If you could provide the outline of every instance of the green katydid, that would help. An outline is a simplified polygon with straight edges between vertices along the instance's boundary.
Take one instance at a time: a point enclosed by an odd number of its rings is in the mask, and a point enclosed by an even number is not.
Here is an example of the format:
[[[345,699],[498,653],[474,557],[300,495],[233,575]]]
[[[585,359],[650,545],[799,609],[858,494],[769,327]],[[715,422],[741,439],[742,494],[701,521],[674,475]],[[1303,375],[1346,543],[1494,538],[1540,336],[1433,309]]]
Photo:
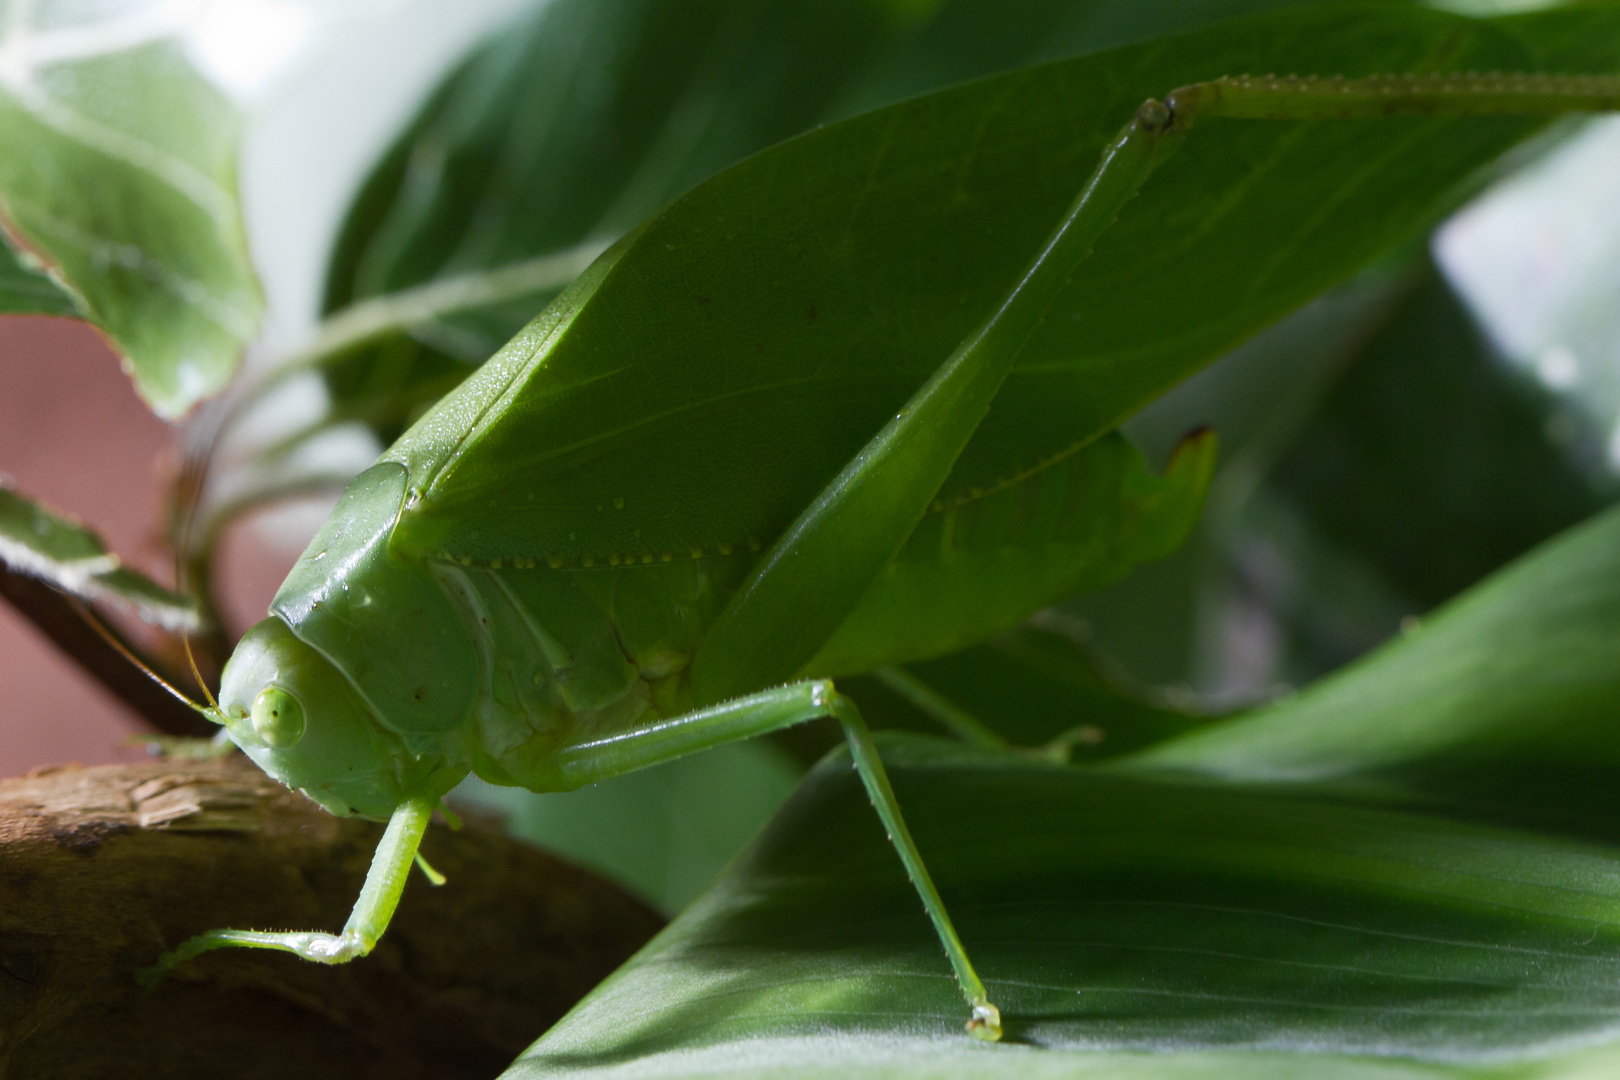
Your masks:
[[[1098,476],[1142,470],[1114,435],[1034,466],[999,488],[947,506],[935,498],[1031,335],[1096,240],[1201,115],[1261,120],[1412,115],[1541,115],[1620,108],[1620,77],[1489,74],[1348,78],[1225,78],[1185,87],[1140,106],[1015,286],[879,431],[854,444],[842,468],[777,534],[606,548],[570,500],[589,480],[594,458],[576,447],[494,461],[535,434],[550,353],[636,234],[609,251],[495,358],[425,416],[351,486],[276,597],[271,616],[248,631],[225,670],[218,707],[205,710],[267,772],[337,812],[390,820],[357,904],[342,933],[214,930],[164,956],[160,970],[214,947],[274,948],[331,964],[367,954],[387,927],[434,807],[468,773],[538,791],[564,791],[708,747],[824,717],[842,724],[856,767],[937,932],[971,1011],[967,1030],[983,1040],[1000,1037],[1000,1019],[916,850],[861,714],[828,677],[940,652],[999,630],[1073,589],[1084,554],[1070,492]],[[1005,496],[1059,507],[1031,526],[1038,540],[1015,569],[976,560],[943,558],[953,521]],[[1194,438],[1170,467],[1193,497],[1163,511],[1187,517],[1213,466],[1213,441]],[[649,485],[669,481],[670,464],[643,462]],[[550,513],[566,525],[527,529]],[[681,523],[647,522],[667,538]]]

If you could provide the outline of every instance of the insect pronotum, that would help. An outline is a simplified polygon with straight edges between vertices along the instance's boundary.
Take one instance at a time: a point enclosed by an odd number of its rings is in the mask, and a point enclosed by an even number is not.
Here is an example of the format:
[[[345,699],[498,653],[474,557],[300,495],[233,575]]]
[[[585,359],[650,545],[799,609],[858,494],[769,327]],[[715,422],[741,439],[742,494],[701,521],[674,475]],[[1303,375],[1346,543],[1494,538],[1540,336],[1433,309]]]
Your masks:
[[[278,949],[330,964],[369,953],[389,924],[430,816],[444,794],[469,773],[539,791],[564,791],[720,744],[823,717],[840,722],[860,777],[936,929],[971,1013],[966,1029],[980,1039],[999,1039],[1002,1023],[912,840],[869,732],[853,702],[807,668],[912,535],[1053,299],[1114,219],[1200,115],[1271,120],[1408,115],[1535,115],[1614,110],[1620,103],[1620,77],[1471,74],[1364,78],[1231,77],[1187,86],[1137,109],[1013,289],[772,544],[710,560],[662,560],[653,568],[663,610],[678,612],[679,630],[616,607],[611,621],[590,598],[620,567],[524,544],[478,563],[436,545],[433,504],[457,483],[453,467],[469,427],[522,399],[524,379],[549,336],[565,332],[578,284],[461,388],[446,398],[350,487],[275,599],[271,615],[248,631],[225,669],[218,707],[205,710],[265,771],[337,812],[389,820],[349,922],[339,933],[211,930],[163,956],[156,971],[226,945]],[[977,627],[982,637],[1058,597],[1045,595]],[[631,666],[624,642],[640,642]]]

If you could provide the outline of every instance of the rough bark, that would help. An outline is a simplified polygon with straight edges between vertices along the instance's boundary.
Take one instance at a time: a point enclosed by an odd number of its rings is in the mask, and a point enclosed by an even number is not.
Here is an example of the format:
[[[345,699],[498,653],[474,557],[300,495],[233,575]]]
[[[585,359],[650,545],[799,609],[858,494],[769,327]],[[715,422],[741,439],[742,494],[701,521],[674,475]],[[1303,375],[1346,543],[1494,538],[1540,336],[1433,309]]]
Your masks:
[[[238,759],[215,762],[161,761],[137,765],[41,770],[24,779],[0,782],[0,1077],[36,1080],[112,1076],[276,1078],[447,1078],[492,1076],[660,928],[660,917],[610,884],[475,824],[456,834],[439,824],[430,829],[422,852],[450,881],[437,889],[415,876],[387,935],[372,956],[342,967],[324,967],[263,950],[221,950],[185,964],[148,996],[140,992],[135,973],[190,935],[215,927],[338,929],[348,915],[381,827],[332,817]]]

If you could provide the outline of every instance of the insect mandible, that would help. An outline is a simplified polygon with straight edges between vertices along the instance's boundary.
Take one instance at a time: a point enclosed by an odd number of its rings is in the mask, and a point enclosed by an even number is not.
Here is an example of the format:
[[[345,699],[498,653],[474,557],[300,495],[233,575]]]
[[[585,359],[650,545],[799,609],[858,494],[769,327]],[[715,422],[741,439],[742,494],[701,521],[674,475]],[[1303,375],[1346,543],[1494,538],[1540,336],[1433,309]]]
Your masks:
[[[210,930],[162,957],[159,972],[210,949],[238,946],[278,949],[327,964],[363,957],[386,931],[429,819],[443,796],[469,773],[538,791],[565,791],[713,746],[821,718],[840,722],[858,773],[939,936],[969,1008],[968,1032],[998,1040],[1002,1022],[914,845],[865,722],[829,676],[936,654],[996,632],[1074,589],[1077,547],[1062,545],[1072,519],[1044,518],[1030,566],[967,605],[952,603],[984,566],[929,557],[941,547],[934,533],[914,558],[906,554],[948,512],[935,498],[1047,309],[1103,233],[1200,116],[1271,120],[1440,115],[1549,115],[1620,107],[1620,78],[1491,74],[1341,78],[1230,77],[1187,86],[1139,107],[1012,289],[876,433],[855,444],[841,468],[777,535],[603,548],[588,525],[602,509],[579,504],[597,458],[566,446],[528,460],[549,355],[636,233],[608,252],[498,355],[430,411],[348,489],[275,598],[270,616],[247,631],[225,670],[217,707],[203,710],[265,771],[335,812],[389,821],[350,919],[340,933]],[[1114,436],[1032,470],[1016,483],[1070,481],[1133,467]],[[1208,481],[1214,444],[1204,437],[1187,443],[1170,469]]]

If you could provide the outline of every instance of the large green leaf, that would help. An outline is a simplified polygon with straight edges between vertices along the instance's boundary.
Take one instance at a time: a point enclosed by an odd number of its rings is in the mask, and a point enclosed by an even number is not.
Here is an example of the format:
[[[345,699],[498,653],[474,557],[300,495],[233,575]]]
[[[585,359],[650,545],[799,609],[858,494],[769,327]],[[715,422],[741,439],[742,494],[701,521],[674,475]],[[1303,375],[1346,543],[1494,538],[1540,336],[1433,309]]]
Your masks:
[[[1287,782],[1313,781],[1439,798],[1494,817],[1566,828],[1609,838],[1620,836],[1620,804],[1615,801],[1615,776],[1620,767],[1620,635],[1620,510],[1612,510],[1550,542],[1435,612],[1422,626],[1293,698],[1154,747],[1124,764],[1131,768],[1182,770],[1244,780]]]
[[[246,249],[235,185],[241,119],[235,106],[193,69],[179,43],[140,31],[140,20],[98,22],[91,9],[14,4],[6,9],[5,45],[0,70],[0,218],[74,292],[79,312],[102,328],[125,359],[140,393],[157,412],[171,418],[224,385],[259,325],[262,303]]]
[[[35,314],[69,316],[76,314],[72,298],[35,264],[37,260],[13,250],[0,234],[0,314]]]
[[[1604,53],[1620,11],[1607,6],[1491,24],[1402,6],[1296,11],[981,81],[859,117],[784,143],[710,179],[644,226],[553,307],[547,324],[515,342],[504,362],[486,366],[394,452],[403,459],[458,445],[453,465],[434,478],[412,517],[426,542],[480,559],[519,549],[672,552],[771,540],[1004,294],[1096,162],[1101,146],[1144,97],[1190,81],[1254,67],[1316,72],[1616,66],[1620,50]],[[995,488],[1084,444],[1227,347],[1425,225],[1477,170],[1537,127],[1519,119],[1210,123],[1155,175],[1058,300],[940,495],[944,500]],[[623,513],[590,513],[606,497]]]
[[[1577,1044],[1610,1039],[1620,1010],[1620,857],[1605,848],[1285,792],[1130,777],[957,752],[915,739],[884,744],[897,795],[969,949],[1006,1021],[1008,1042],[987,1048],[961,1032],[965,1008],[937,942],[845,756],[835,755],[813,772],[759,840],[716,887],[527,1052],[507,1074],[509,1080],[582,1076],[948,1076],[1559,1075],[1560,1069],[1500,1069],[1501,1058],[1538,1058]]]

